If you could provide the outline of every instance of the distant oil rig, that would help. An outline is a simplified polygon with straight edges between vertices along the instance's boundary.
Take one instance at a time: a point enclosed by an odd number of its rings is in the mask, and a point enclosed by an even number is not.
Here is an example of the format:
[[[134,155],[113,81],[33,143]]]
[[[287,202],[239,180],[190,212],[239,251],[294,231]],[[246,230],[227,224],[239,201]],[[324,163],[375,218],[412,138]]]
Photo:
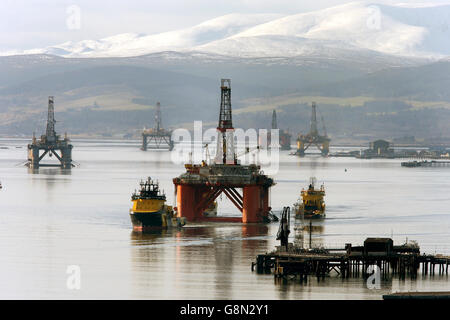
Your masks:
[[[61,140],[59,135],[56,134],[55,129],[54,104],[54,97],[49,95],[48,102],[48,114],[46,132],[45,134],[41,136],[40,140],[37,140],[33,132],[33,139],[31,144],[28,144],[28,160],[27,164],[30,168],[37,169],[40,167],[58,167],[66,169],[71,169],[74,165],[72,162],[72,147],[66,133],[63,140]],[[59,160],[59,164],[40,163],[47,153],[50,157],[53,155]],[[40,154],[41,150],[45,151],[41,154]],[[57,151],[61,151],[59,155]]]
[[[273,110],[272,117],[271,129],[276,130],[278,130],[279,136],[278,147],[282,150],[290,150],[291,148],[291,135],[289,132],[282,129],[278,129],[276,110]],[[271,132],[268,132],[267,137],[267,145],[268,147],[272,145],[271,136]],[[259,145],[261,146],[262,144],[262,138],[260,137]]]
[[[234,129],[232,123],[231,94],[231,79],[221,79],[221,99],[219,121],[217,129],[218,136],[216,154],[213,164],[209,164],[204,161],[197,165],[191,163],[185,164],[186,172],[173,179],[175,187],[177,216],[189,222],[194,221],[217,221],[251,223],[268,221],[270,216],[269,195],[270,187],[274,185],[274,181],[262,173],[259,166],[255,164],[242,165],[238,162],[234,144]],[[202,214],[223,192],[242,214],[242,217],[209,217]],[[242,194],[237,190],[242,188]]]
[[[142,130],[142,145],[141,150],[146,151],[149,149],[154,149],[167,148],[170,150],[172,150],[174,146],[171,136],[172,132],[168,130],[163,129],[162,124],[161,111],[160,102],[157,102],[155,116],[155,124],[154,128],[146,129]]]
[[[296,155],[301,156],[301,157],[305,155],[305,151],[312,145],[315,145],[320,151],[322,156],[328,156],[330,139],[327,135],[325,125],[322,117],[321,121],[322,121],[323,128],[324,134],[320,135],[318,131],[317,125],[316,110],[316,105],[314,101],[312,104],[312,112],[310,126],[310,131],[305,135],[299,134],[297,140],[297,148]]]

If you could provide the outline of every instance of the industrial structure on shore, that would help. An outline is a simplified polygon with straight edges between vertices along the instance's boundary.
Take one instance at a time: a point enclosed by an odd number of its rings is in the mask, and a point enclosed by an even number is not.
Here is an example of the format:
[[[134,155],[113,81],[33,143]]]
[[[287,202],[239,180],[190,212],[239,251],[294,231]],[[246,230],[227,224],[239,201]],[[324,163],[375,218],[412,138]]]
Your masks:
[[[320,151],[322,156],[327,156],[329,152],[329,148],[330,138],[328,138],[323,118],[321,119],[323,127],[323,135],[320,135],[317,127],[316,106],[315,101],[312,104],[312,112],[310,126],[310,131],[305,135],[299,134],[297,140],[297,148],[296,155],[304,156],[306,151],[311,145],[315,145]]]
[[[54,97],[49,95],[48,102],[48,114],[46,132],[38,141],[33,133],[33,139],[31,144],[28,144],[28,160],[27,164],[30,168],[37,169],[40,167],[58,167],[66,169],[70,169],[74,166],[72,162],[72,147],[66,133],[64,139],[61,140],[59,135],[56,134],[55,129],[54,104]],[[53,154],[60,163],[39,163],[48,154],[51,158]],[[41,155],[41,149],[43,152]],[[60,154],[57,154],[59,150]]]
[[[379,139],[369,143],[369,148],[364,150],[342,151],[331,154],[329,155],[333,157],[354,157],[360,159],[385,159],[408,158],[423,160],[423,159],[450,160],[450,151],[444,147],[431,147],[433,146],[425,147],[426,146],[414,148],[413,146],[407,147],[394,147],[392,143],[383,139]],[[432,166],[434,166],[438,163],[433,163]]]
[[[364,150],[358,155],[355,156],[358,158],[363,158],[367,159],[378,158],[395,158],[395,154],[394,150],[391,145],[391,143],[385,140],[380,139],[369,143],[369,149]]]
[[[268,221],[270,216],[269,195],[270,187],[274,185],[274,181],[260,171],[260,166],[255,164],[241,165],[237,158],[234,145],[234,129],[232,123],[231,94],[231,81],[227,79],[221,79],[221,99],[219,121],[217,129],[217,147],[214,163],[208,163],[204,161],[199,165],[190,163],[185,165],[186,172],[173,179],[175,187],[177,217],[185,218],[187,222],[196,221],[218,221],[252,223]],[[242,217],[221,217],[217,216],[209,217],[203,214],[206,210],[222,192],[235,205],[242,214]]]
[[[172,151],[173,147],[173,142],[171,138],[172,131],[167,130],[163,129],[162,124],[160,102],[157,102],[155,114],[155,124],[154,128],[146,129],[142,130],[142,145],[141,150],[145,151],[148,149],[154,149],[167,148]]]

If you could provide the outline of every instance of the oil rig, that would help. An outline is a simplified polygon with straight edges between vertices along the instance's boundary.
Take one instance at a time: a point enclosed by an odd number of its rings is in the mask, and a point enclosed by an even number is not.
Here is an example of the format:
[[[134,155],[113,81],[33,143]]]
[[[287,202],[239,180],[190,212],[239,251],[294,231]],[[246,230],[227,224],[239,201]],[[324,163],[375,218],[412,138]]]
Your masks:
[[[279,145],[281,150],[290,150],[291,148],[291,135],[289,132],[282,129],[279,129]],[[278,129],[277,120],[276,110],[273,110],[272,119],[272,129]]]
[[[55,129],[54,104],[54,97],[49,95],[48,102],[48,114],[46,132],[45,134],[41,136],[40,140],[37,140],[33,132],[33,139],[31,144],[28,144],[28,160],[27,164],[30,168],[37,169],[40,167],[58,167],[66,169],[71,169],[74,165],[72,162],[72,147],[66,133],[63,140],[61,140],[59,135],[56,134]],[[59,160],[59,164],[47,164],[49,163],[41,164],[40,162],[48,153],[50,157],[53,155]],[[45,151],[41,154],[40,154],[41,150]],[[61,151],[59,155],[57,151]]]
[[[277,111],[273,110],[272,117],[271,129],[275,130],[279,130],[279,142],[277,147],[278,147],[282,150],[290,150],[291,148],[291,134],[287,131],[281,130],[283,129],[278,129],[276,112]],[[264,147],[264,143],[268,144],[267,145],[267,148],[272,145],[271,142],[271,133],[270,130],[267,134],[267,141],[261,136],[259,136],[258,143],[259,147]]]
[[[221,99],[219,121],[217,129],[217,145],[216,154],[213,163],[209,164],[204,161],[200,164],[185,164],[186,172],[173,179],[175,188],[177,216],[189,222],[196,221],[215,221],[232,222],[253,223],[269,221],[270,208],[269,203],[269,188],[274,185],[273,179],[263,174],[257,164],[242,165],[238,161],[234,146],[234,129],[232,123],[231,94],[231,79],[221,79]],[[207,217],[203,213],[215,200],[222,192],[235,205],[242,214],[242,217]],[[242,194],[237,190],[242,189]]]
[[[155,116],[155,127],[148,129],[144,129],[142,133],[142,145],[141,150],[146,151],[150,148],[151,149],[159,149],[163,147],[167,147],[171,151],[174,145],[171,137],[172,132],[167,130],[163,129],[162,124],[161,111],[160,102],[157,102]]]
[[[310,129],[309,133],[305,135],[299,134],[297,140],[297,148],[296,155],[303,156],[305,155],[305,151],[312,145],[315,145],[321,152],[322,156],[328,156],[330,139],[327,135],[325,125],[322,116],[322,120],[324,135],[320,135],[318,131],[317,125],[316,110],[316,105],[314,101],[312,104],[312,112],[310,125]]]

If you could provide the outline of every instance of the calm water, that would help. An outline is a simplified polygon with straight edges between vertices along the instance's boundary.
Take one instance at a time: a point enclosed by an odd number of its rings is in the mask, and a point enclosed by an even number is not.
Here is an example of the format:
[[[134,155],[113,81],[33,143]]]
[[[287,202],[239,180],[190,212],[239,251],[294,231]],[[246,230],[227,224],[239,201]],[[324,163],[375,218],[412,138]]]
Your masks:
[[[272,275],[259,275],[251,271],[251,264],[257,254],[272,250],[279,243],[274,239],[279,225],[204,224],[187,226],[181,230],[143,234],[132,232],[128,214],[131,193],[141,178],[149,176],[159,180],[168,197],[169,204],[173,204],[172,178],[185,171],[183,166],[172,164],[169,152],[141,152],[137,142],[74,141],[73,159],[81,165],[68,172],[45,168],[34,174],[21,165],[27,158],[25,140],[0,140],[0,180],[4,188],[0,191],[0,298],[15,299],[248,299],[380,299],[382,294],[398,291],[435,290],[450,290],[450,282],[447,276],[421,277],[416,281],[392,279],[383,282],[381,290],[368,290],[363,279],[343,280],[334,275],[318,283],[314,278],[306,286],[295,283],[276,283]],[[310,176],[314,176],[326,186],[327,220],[315,223],[320,226],[313,235],[314,246],[342,247],[346,242],[361,244],[367,236],[393,236],[395,244],[403,243],[406,239],[418,241],[423,252],[450,254],[450,168],[401,168],[399,160],[366,160],[312,157],[301,159],[284,152],[280,157],[280,168],[275,177],[277,184],[272,189],[271,204],[275,212],[295,202],[302,187],[306,186]],[[68,264],[81,267],[81,290],[69,290],[66,285]],[[221,215],[237,215],[237,211],[225,197],[219,204]]]

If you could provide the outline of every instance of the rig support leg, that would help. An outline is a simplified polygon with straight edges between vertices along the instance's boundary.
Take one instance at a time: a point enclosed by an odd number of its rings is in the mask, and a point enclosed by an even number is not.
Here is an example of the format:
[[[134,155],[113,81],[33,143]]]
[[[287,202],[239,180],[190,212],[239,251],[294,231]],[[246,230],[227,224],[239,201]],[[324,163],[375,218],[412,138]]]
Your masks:
[[[193,221],[198,217],[196,217],[195,206],[196,202],[195,195],[195,189],[193,186],[185,185],[177,185],[177,207],[178,217],[184,217],[188,222]]]
[[[322,151],[321,149],[322,156],[328,156],[329,150],[329,143],[328,141],[324,141],[322,145]]]
[[[66,169],[70,169],[72,166],[72,145],[68,145],[66,148],[62,148],[61,151],[61,155],[62,163],[61,161],[62,168]]]
[[[39,152],[39,148],[33,146],[29,146],[28,155],[28,159],[30,168],[37,169],[39,168],[39,163],[40,159]]]
[[[242,223],[249,223],[262,222],[262,217],[258,214],[262,211],[261,204],[261,186],[245,186],[243,189],[243,210]]]
[[[269,188],[264,186],[265,187],[261,187],[261,192],[262,210],[262,217],[264,220],[268,220],[268,216],[269,212],[271,209],[269,206],[269,202],[270,194]]]
[[[298,140],[297,143],[297,152],[296,150],[297,155],[303,157],[305,154],[305,146],[303,142]]]
[[[147,151],[147,135],[143,134],[142,137],[142,148],[140,148],[144,151]]]

